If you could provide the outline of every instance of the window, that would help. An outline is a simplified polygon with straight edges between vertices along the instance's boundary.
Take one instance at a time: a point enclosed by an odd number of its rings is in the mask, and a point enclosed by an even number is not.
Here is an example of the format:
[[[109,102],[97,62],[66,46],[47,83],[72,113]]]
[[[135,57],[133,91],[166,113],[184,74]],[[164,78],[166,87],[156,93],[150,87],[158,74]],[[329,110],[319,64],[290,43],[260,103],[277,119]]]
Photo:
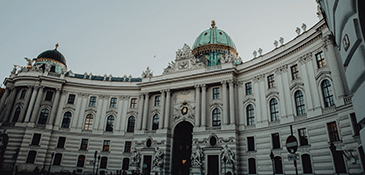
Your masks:
[[[270,111],[271,121],[275,121],[279,120],[279,116],[278,103],[276,98],[272,98],[274,99],[270,100]]]
[[[110,147],[110,140],[104,140],[103,142],[103,146],[102,151],[109,151]]]
[[[219,108],[215,108],[213,111],[212,116],[212,126],[221,126],[221,112]]]
[[[38,122],[38,124],[42,124],[43,125],[47,123],[48,118],[49,114],[49,110],[47,109],[42,109],[40,115]]]
[[[85,160],[85,156],[83,155],[79,155],[77,165],[77,167],[84,167]]]
[[[60,153],[56,153],[54,158],[53,165],[60,165],[61,163],[62,158],[62,154]]]
[[[131,98],[130,108],[137,108],[137,98]]]
[[[267,77],[268,81],[268,88],[272,88],[276,86],[275,85],[274,75],[272,75],[274,74],[270,75]]]
[[[245,86],[246,91],[246,95],[248,95],[252,94],[252,83],[250,82],[248,83],[246,83]]]
[[[272,143],[273,149],[281,148],[280,147],[280,142],[279,133],[276,133],[272,134]]]
[[[299,74],[298,67],[299,66],[295,65],[291,67],[292,80],[294,80],[298,78],[299,78]]]
[[[130,116],[132,117],[129,117],[128,121],[127,132],[134,132],[135,121],[135,117],[134,116]]]
[[[16,108],[12,121],[13,122],[17,122],[21,111],[21,108],[19,107],[17,108]]]
[[[80,150],[87,150],[88,144],[88,139],[82,139],[81,141]]]
[[[330,122],[332,123],[327,123],[328,132],[331,143],[332,142],[341,140],[339,138],[337,127],[336,124],[336,122]]]
[[[75,95],[73,94],[69,94],[67,102],[67,104],[74,104],[75,99]]]
[[[322,83],[322,89],[324,101],[325,107],[329,107],[335,105],[334,103],[332,89],[331,90],[331,85],[329,81],[330,80],[324,80]]]
[[[255,123],[254,110],[253,105],[248,105],[246,109],[247,123],[248,127],[250,125],[255,125]]]
[[[255,148],[254,137],[247,137],[247,145],[248,151],[255,151]]]
[[[66,139],[66,137],[59,137],[57,145],[57,148],[64,148],[65,143]]]
[[[129,160],[130,162],[129,158],[124,158],[123,161],[122,170],[128,170],[129,168]]]
[[[110,116],[107,118],[106,131],[113,131],[114,123],[114,119],[115,121],[114,116],[110,115],[112,116]]]
[[[316,56],[317,64],[318,68],[322,68],[322,67],[326,66],[324,58],[323,52],[321,52],[315,55]]]
[[[24,99],[26,94],[27,90],[22,90],[21,92],[20,99]]]
[[[305,110],[304,97],[302,91],[299,90],[295,92],[295,101],[297,116],[302,115],[304,115],[306,113]]]
[[[160,106],[160,102],[161,96],[157,96],[156,95],[155,100],[154,106]]]
[[[96,101],[97,97],[93,96],[90,97],[89,106],[94,107],[96,106]]]
[[[307,154],[303,154],[301,157],[302,159],[303,173],[310,173],[311,175],[312,171],[310,156]]]
[[[28,156],[26,162],[27,163],[29,163],[34,164],[37,152],[35,151],[29,151]]]
[[[101,158],[100,167],[102,169],[106,169],[107,165],[108,158],[107,157],[103,157]]]
[[[50,71],[51,72],[55,72],[55,68],[57,68],[55,66],[51,66]]]
[[[351,119],[354,132],[354,136],[359,136],[359,133],[361,129],[362,129],[360,124],[357,123],[357,121],[355,113],[351,113],[350,116]]]
[[[302,129],[298,129],[299,136],[299,140],[300,146],[307,145],[308,145],[308,139],[307,135],[306,128],[300,128]]]
[[[116,108],[117,106],[117,98],[111,98],[110,103],[110,108]]]
[[[274,158],[275,170],[275,174],[283,174],[282,161],[281,157],[277,156],[275,157]]]
[[[48,91],[46,92],[45,101],[52,101],[53,93],[52,91]]]
[[[86,117],[85,121],[84,130],[92,130],[93,121],[93,117],[92,114],[88,114]]]
[[[248,162],[249,166],[248,164],[249,171],[249,174],[256,174],[256,166],[255,159],[254,158],[250,158],[249,160],[248,158]]]
[[[33,136],[31,143],[31,145],[35,145],[38,146],[40,142],[41,136],[41,134],[39,134],[35,133]]]
[[[61,128],[69,128],[70,126],[71,116],[72,116],[71,112],[66,112],[63,117],[62,124],[61,123]]]
[[[130,141],[126,141],[125,144],[124,152],[131,152],[131,146],[132,142]]]
[[[213,88],[213,99],[220,99],[220,88]]]
[[[157,130],[159,125],[159,115],[157,114],[156,113],[153,117],[152,126],[152,130]]]

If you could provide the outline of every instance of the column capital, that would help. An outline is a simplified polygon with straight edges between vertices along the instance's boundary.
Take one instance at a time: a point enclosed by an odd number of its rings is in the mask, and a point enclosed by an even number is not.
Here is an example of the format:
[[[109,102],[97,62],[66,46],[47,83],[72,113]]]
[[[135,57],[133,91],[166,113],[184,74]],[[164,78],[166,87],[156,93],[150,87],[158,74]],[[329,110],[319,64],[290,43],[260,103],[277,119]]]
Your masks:
[[[159,93],[163,94],[165,91],[165,89],[159,91],[161,92]]]
[[[201,84],[202,89],[206,89],[206,84]]]
[[[171,92],[170,89],[165,89],[165,92],[170,93]]]
[[[231,79],[227,81],[229,82],[228,83],[231,85],[235,83],[236,81],[232,79]]]
[[[201,85],[200,84],[195,84],[194,86],[197,90]]]
[[[56,88],[56,91],[60,92],[62,88]]]
[[[66,94],[70,91],[65,90],[62,91],[63,94]]]
[[[227,81],[228,80],[224,80],[220,82],[222,85],[226,85]]]

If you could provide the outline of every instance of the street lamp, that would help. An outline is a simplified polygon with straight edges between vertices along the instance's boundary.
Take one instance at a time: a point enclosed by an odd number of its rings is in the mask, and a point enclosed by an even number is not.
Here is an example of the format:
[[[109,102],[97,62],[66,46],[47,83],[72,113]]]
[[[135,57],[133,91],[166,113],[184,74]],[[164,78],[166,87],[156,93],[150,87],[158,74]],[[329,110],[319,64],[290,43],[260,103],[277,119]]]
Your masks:
[[[50,164],[48,170],[48,175],[50,174],[50,170],[52,165],[52,161],[54,156],[54,151],[53,153],[52,151]]]
[[[99,164],[100,159],[100,155],[99,154],[98,159],[97,163],[98,163],[96,174],[98,174],[99,168],[99,166],[100,162]]]
[[[272,161],[273,173],[273,175],[275,175],[275,166],[274,155],[272,151],[271,150],[270,157]]]
[[[93,173],[92,174],[94,175],[95,167],[97,154],[97,151],[95,151],[94,156],[93,169]]]

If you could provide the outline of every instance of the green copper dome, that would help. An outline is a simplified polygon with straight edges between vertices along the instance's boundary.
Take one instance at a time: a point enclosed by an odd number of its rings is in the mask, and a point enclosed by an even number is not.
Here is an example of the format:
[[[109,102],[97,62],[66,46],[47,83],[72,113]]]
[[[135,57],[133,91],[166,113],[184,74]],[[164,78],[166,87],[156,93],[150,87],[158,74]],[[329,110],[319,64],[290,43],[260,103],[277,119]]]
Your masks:
[[[233,47],[235,50],[236,48],[236,47],[231,38],[227,33],[222,30],[217,28],[218,27],[214,27],[204,31],[198,36],[193,45],[192,49],[196,48],[196,47],[208,44],[213,44],[213,43],[217,44],[221,44]]]

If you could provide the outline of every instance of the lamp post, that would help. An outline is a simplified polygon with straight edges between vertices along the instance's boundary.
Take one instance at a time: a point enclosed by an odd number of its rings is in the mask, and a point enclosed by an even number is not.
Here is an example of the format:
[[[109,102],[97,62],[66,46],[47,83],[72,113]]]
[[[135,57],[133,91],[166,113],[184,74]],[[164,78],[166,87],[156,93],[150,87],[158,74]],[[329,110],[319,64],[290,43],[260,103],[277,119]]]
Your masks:
[[[94,155],[93,168],[93,173],[92,174],[94,175],[95,171],[94,173],[95,169],[96,159],[97,155],[97,151],[95,151]]]
[[[275,175],[275,166],[274,155],[272,151],[271,150],[270,157],[272,161],[273,173],[273,175]]]
[[[98,174],[99,168],[100,155],[99,154],[98,159],[97,163],[98,163],[97,167],[96,174]]]
[[[52,152],[51,157],[50,164],[48,170],[48,175],[50,174],[50,170],[52,165],[52,161],[54,156],[54,152]]]

